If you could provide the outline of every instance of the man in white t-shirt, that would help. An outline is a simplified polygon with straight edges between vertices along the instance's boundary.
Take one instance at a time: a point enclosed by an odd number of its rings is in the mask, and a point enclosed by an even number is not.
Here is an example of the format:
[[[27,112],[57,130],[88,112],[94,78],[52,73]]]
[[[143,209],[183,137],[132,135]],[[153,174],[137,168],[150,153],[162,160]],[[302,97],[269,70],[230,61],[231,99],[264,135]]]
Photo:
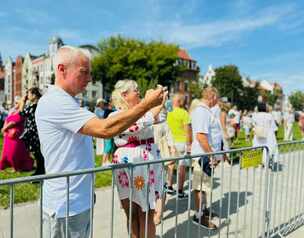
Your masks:
[[[218,96],[217,90],[213,87],[209,87],[203,90],[202,95],[201,104],[194,109],[191,114],[192,136],[193,136],[192,143],[191,154],[195,155],[198,154],[210,153],[213,152],[212,145],[212,137],[211,133],[212,127],[212,113],[210,109],[211,108],[216,105]],[[194,164],[193,173],[193,181],[192,186],[194,190],[194,194],[196,213],[193,219],[193,221],[209,229],[214,229],[218,228],[209,220],[209,215],[210,211],[206,208],[207,202],[207,193],[210,193],[212,189],[211,186],[211,177],[210,158],[202,156],[195,160]]]
[[[46,174],[50,174],[94,168],[94,159],[92,137],[110,138],[120,133],[129,127],[149,110],[153,107],[159,105],[166,93],[163,88],[147,92],[146,96],[141,103],[131,109],[106,119],[100,119],[94,114],[83,108],[82,109],[74,96],[84,91],[87,85],[91,80],[91,71],[90,56],[88,52],[82,49],[68,46],[65,46],[59,49],[55,58],[55,66],[56,78],[55,83],[40,100],[38,104],[35,116],[41,145],[41,150],[45,160],[45,164]],[[92,205],[91,189],[93,185],[93,176],[89,174],[69,177],[69,224],[68,229],[69,237],[76,237],[87,238],[90,234],[90,214]],[[52,238],[58,238],[65,237],[65,220],[67,209],[67,178],[56,178],[58,179],[45,180],[43,184],[43,237]]]

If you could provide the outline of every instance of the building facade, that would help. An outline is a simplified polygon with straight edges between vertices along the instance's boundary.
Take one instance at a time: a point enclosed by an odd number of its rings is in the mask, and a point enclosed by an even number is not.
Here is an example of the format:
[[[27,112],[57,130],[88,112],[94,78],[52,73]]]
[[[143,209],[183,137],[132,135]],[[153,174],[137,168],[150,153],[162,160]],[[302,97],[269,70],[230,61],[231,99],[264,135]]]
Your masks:
[[[183,69],[179,74],[175,83],[171,89],[171,93],[176,92],[178,92],[184,95],[185,101],[185,107],[189,106],[190,103],[192,98],[191,91],[189,88],[191,83],[198,83],[199,76],[199,72],[200,70],[195,60],[191,58],[187,51],[183,49],[179,49],[178,54],[178,58],[176,64],[178,66],[182,66]]]
[[[2,106],[5,101],[4,87],[5,75],[5,70],[2,59],[1,54],[0,55],[0,106]]]
[[[22,96],[22,72],[23,58],[22,56],[18,56],[16,59],[15,66],[15,71],[13,83],[13,98],[14,100],[15,96]]]
[[[5,70],[4,90],[4,95],[6,104],[10,107],[12,105],[13,101],[13,88],[14,70],[14,63],[11,57],[9,57],[5,62],[4,66]]]
[[[27,89],[34,87],[38,87],[42,93],[45,93],[50,85],[54,84],[55,76],[54,59],[58,49],[64,45],[63,41],[58,37],[52,37],[48,43],[48,48],[47,52],[39,56],[34,56],[29,53],[25,55],[22,66],[21,94],[25,95]],[[93,102],[97,100],[97,98],[102,97],[102,86],[101,82],[90,82],[87,87],[85,92],[77,96],[86,102]],[[97,49],[93,46],[89,45],[79,46],[89,51],[93,56],[97,53]]]

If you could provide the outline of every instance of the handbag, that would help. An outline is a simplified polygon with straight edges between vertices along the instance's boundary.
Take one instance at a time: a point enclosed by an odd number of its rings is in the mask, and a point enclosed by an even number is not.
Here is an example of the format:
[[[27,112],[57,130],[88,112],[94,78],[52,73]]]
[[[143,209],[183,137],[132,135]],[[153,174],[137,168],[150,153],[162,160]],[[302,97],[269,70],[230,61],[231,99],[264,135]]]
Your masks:
[[[255,126],[255,135],[258,137],[256,138],[265,139],[267,138],[267,129],[263,126]]]

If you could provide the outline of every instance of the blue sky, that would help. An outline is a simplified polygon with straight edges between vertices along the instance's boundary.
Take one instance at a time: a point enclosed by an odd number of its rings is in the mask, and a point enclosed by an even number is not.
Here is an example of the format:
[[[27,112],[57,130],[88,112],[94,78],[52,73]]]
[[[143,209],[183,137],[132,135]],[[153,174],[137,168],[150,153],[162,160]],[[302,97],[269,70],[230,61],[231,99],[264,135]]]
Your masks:
[[[175,43],[188,50],[191,56],[198,61],[203,74],[206,70],[208,65],[218,66],[226,64],[235,64],[239,67],[242,74],[249,76],[253,79],[275,81],[280,83],[286,93],[299,89],[304,91],[304,0],[291,1],[269,0],[265,1],[245,0],[182,0],[133,0],[91,1],[65,0],[59,1],[41,0],[32,1],[2,0],[0,10],[0,51],[4,59],[9,56],[24,55],[27,51],[37,55],[46,51],[48,39],[54,35],[59,35],[66,44],[76,45],[89,43],[94,45],[102,38],[116,34],[148,40],[160,40]]]

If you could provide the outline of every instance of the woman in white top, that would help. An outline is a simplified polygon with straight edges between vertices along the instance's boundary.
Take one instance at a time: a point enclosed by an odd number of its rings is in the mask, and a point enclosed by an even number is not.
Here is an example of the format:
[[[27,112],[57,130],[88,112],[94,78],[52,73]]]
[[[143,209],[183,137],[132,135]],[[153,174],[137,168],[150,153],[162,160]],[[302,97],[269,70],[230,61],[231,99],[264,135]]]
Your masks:
[[[261,102],[258,106],[258,112],[253,114],[252,118],[252,122],[254,126],[255,134],[253,140],[253,146],[267,146],[269,149],[269,154],[270,156],[274,156],[274,159],[276,159],[278,152],[277,140],[276,139],[275,132],[278,128],[277,127],[274,119],[272,115],[267,110],[266,104],[262,103]],[[263,163],[266,164],[266,153],[264,153],[263,158]]]
[[[115,170],[115,179],[120,200],[128,221],[129,217],[129,201],[130,187],[133,187],[132,206],[132,238],[145,237],[145,215],[148,211],[148,225],[147,232],[148,238],[154,238],[156,231],[153,219],[156,200],[160,197],[162,189],[161,184],[161,168],[160,164],[151,164],[148,171],[147,166],[138,166],[133,169],[133,178],[131,178],[129,168]],[[113,163],[134,163],[152,160],[157,160],[161,159],[160,152],[154,141],[153,127],[152,126],[157,119],[160,111],[164,104],[152,109],[141,118],[132,126],[119,135],[114,137],[114,142],[117,147],[113,157]],[[110,114],[110,116],[132,107],[140,102],[140,96],[137,84],[134,80],[121,80],[116,83],[115,88],[112,94],[112,100],[117,111]]]

